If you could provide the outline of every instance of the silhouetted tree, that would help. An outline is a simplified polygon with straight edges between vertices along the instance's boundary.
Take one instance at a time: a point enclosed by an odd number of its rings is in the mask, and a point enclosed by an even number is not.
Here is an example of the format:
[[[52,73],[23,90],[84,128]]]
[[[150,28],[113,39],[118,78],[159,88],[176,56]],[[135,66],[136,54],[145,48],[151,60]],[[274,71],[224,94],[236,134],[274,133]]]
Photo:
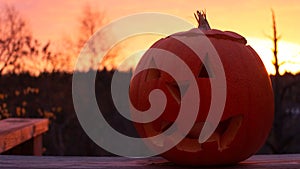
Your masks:
[[[38,50],[40,50],[39,54],[40,52],[39,58],[40,56],[40,62],[43,62],[44,64],[42,71],[43,72],[55,73],[58,72],[69,72],[70,67],[74,66],[73,65],[73,63],[71,59],[66,55],[63,52],[59,51],[64,49],[60,48],[59,48],[55,50],[51,49],[49,49],[51,44],[49,41],[48,43],[47,43]]]
[[[53,53],[49,51],[50,41],[46,45],[42,45],[37,39],[35,39],[32,35],[25,20],[17,10],[11,5],[4,5],[0,10],[0,75],[10,72],[13,73],[19,73],[24,72],[37,73],[42,72],[48,69],[46,62],[48,58],[53,57]]]
[[[0,47],[0,75],[9,68],[12,69],[18,67],[17,62],[20,58],[28,55],[30,53],[35,51],[30,45],[31,38],[31,34],[28,29],[27,25],[24,19],[20,15],[18,11],[12,6],[4,5],[0,10]]]
[[[79,60],[84,66],[85,71],[90,69],[95,70],[100,68],[109,67],[109,69],[114,68],[113,64],[118,52],[118,48],[114,48],[112,51],[108,45],[107,40],[111,40],[113,37],[113,33],[109,30],[104,33],[98,32],[103,26],[107,23],[105,14],[95,8],[89,4],[86,4],[83,8],[78,20],[79,25],[78,30],[78,36],[76,40],[75,39],[75,44],[77,47],[76,55],[77,53],[77,56],[84,46],[84,45],[88,46],[89,50],[83,60]],[[104,52],[110,50],[105,56],[102,60],[101,65],[99,65],[98,60],[99,54]]]
[[[77,46],[78,44],[78,49],[81,49],[89,38],[102,26],[106,23],[104,13],[99,11],[94,8],[92,8],[90,4],[86,4],[82,10],[82,13],[78,20],[79,22],[79,30],[78,39]]]
[[[286,150],[291,142],[295,139],[296,135],[292,129],[296,127],[299,122],[300,118],[291,117],[293,116],[285,111],[286,107],[282,104],[288,99],[286,95],[289,90],[295,86],[300,84],[300,80],[294,80],[287,83],[285,79],[281,76],[279,72],[280,66],[287,62],[280,62],[278,56],[278,40],[281,38],[278,36],[276,22],[275,13],[272,9],[272,23],[273,35],[271,38],[273,42],[274,47],[273,52],[274,58],[273,63],[275,70],[275,75],[271,77],[274,95],[274,99],[275,107],[273,128],[272,129],[268,141],[267,139],[267,144],[270,148],[273,153],[286,153]]]

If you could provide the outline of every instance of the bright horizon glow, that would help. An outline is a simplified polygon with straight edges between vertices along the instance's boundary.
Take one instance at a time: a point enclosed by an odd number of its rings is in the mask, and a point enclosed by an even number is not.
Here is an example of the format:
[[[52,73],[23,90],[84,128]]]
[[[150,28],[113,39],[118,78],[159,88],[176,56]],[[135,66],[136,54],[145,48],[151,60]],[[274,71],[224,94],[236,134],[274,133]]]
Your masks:
[[[119,70],[125,71],[135,67],[142,56],[147,49],[156,41],[163,36],[152,36],[149,35],[145,36],[140,36],[123,41],[122,44],[123,48],[120,53],[125,58],[132,57],[128,60],[119,67]],[[296,74],[300,72],[300,45],[279,40],[278,43],[278,53],[279,63],[283,63],[279,71],[281,75],[286,72]],[[275,70],[274,66],[272,63],[274,59],[273,51],[273,41],[270,39],[263,39],[251,37],[247,38],[247,45],[249,45],[257,52],[265,66],[268,73],[275,75]],[[148,43],[147,44],[143,43],[144,39],[147,39]],[[134,43],[129,43],[134,42],[138,44],[144,44],[142,45],[134,45]]]
[[[6,3],[14,5],[26,19],[33,33],[34,37],[46,43],[50,40],[54,46],[58,43],[62,41],[63,37],[68,36],[72,38],[76,38],[76,31],[78,27],[78,19],[81,14],[83,8],[87,3],[91,4],[98,10],[104,13],[108,22],[129,15],[142,12],[159,12],[174,15],[182,18],[192,23],[196,26],[196,22],[194,18],[193,13],[198,9],[206,9],[209,23],[211,27],[215,29],[232,31],[240,34],[246,38],[250,44],[260,56],[270,74],[274,74],[274,68],[272,64],[273,55],[272,52],[273,47],[272,40],[266,39],[266,35],[272,35],[272,28],[271,7],[275,11],[278,34],[282,35],[283,38],[278,41],[278,48],[279,61],[287,61],[280,68],[280,74],[286,71],[294,74],[300,71],[300,65],[299,61],[300,49],[300,23],[297,18],[300,14],[300,0],[280,0],[272,1],[268,0],[254,1],[242,1],[236,0],[216,1],[204,0],[200,2],[197,0],[180,0],[176,1],[172,0],[154,0],[150,1],[128,0],[87,0],[75,1],[45,0],[41,1],[35,0],[3,0],[1,5]],[[120,53],[128,56],[139,50],[149,48],[153,41],[147,42],[144,40],[139,40],[140,44],[126,44],[122,46]],[[289,62],[294,62],[299,64],[292,64]]]
[[[300,72],[300,45],[293,43],[287,42],[279,39],[278,44],[278,56],[279,64],[283,63],[280,67],[279,72],[280,74],[284,74],[286,72],[293,73],[291,74],[296,74]],[[272,63],[274,59],[273,50],[274,49],[273,45],[273,41],[270,39],[264,39],[249,37],[248,39],[247,37],[248,44],[257,52],[264,64],[269,74],[275,74],[275,68],[273,64]]]

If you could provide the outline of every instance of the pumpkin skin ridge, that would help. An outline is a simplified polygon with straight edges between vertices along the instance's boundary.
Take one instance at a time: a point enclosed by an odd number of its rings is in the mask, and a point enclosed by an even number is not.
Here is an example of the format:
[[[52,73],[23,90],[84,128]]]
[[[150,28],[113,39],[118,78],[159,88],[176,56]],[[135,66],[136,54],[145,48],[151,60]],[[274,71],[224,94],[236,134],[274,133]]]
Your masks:
[[[265,104],[260,104],[260,109],[265,109],[265,105],[271,105],[270,107],[272,112],[274,112],[274,97],[273,90],[270,78],[269,76],[262,76],[262,74],[258,74],[260,75],[258,80],[266,82],[263,84],[265,85],[260,85],[260,86],[265,88],[262,97],[271,98],[273,99],[266,99]],[[270,128],[262,127],[261,128],[260,130],[264,130],[258,133],[253,131],[253,129],[251,129],[253,125],[249,125],[248,123],[247,128],[249,129],[246,129],[252,133],[249,133],[253,136],[258,137],[263,137],[262,141],[263,140],[266,140],[269,134],[268,133],[270,132]],[[256,69],[262,69],[259,71],[265,71],[266,73],[266,69],[263,65],[263,63],[259,56],[251,46],[247,45],[246,48],[247,46],[248,51],[252,53],[252,56],[256,62]],[[261,125],[264,126],[272,126],[274,117],[274,115],[273,113],[268,115],[266,115],[268,111],[267,111],[261,115],[265,115],[264,116],[259,118],[266,118],[264,117],[271,118],[271,120],[265,120],[265,122]],[[253,144],[253,148],[254,146],[256,147],[252,149],[257,149],[263,145],[265,143],[263,142],[255,142],[258,144]],[[256,101],[252,96],[252,98],[249,103],[250,106],[254,102],[256,102]],[[249,116],[250,119],[251,117],[253,122],[254,121],[253,116]],[[254,109],[254,107],[249,106],[250,109]],[[252,111],[254,110],[250,111],[250,112],[254,112],[256,110]],[[264,96],[267,94],[269,96]],[[253,57],[256,56],[258,57]]]
[[[247,93],[243,88],[243,93],[246,93],[244,97],[240,96],[242,94],[235,91],[238,90],[231,86],[241,86],[248,87],[248,81],[247,83],[248,78],[245,76],[236,76],[241,74],[238,72],[234,72],[238,75],[233,75],[233,71],[231,70],[238,69],[240,68],[238,67],[231,67],[234,65],[230,65],[229,66],[228,61],[235,62],[233,61],[238,61],[243,65],[241,70],[239,71],[244,71],[247,65],[246,61],[241,58],[241,56],[245,55],[245,44],[230,40],[213,37],[212,36],[209,40],[213,45],[216,49],[216,50],[219,55],[224,67],[226,80],[227,88],[227,92],[230,93],[234,92],[241,98],[237,99],[230,95],[227,95],[224,109],[223,114],[220,120],[221,121],[227,120],[228,119],[232,116],[243,114],[246,118],[247,115],[248,117],[247,108],[243,108],[239,111],[235,110],[236,112],[235,114],[227,113],[231,111],[226,109],[228,108],[226,107],[232,107],[226,102],[232,102],[232,99],[237,100],[244,98],[249,96],[249,92],[246,88]],[[232,51],[228,52],[229,51],[225,49],[229,47],[235,47]],[[229,45],[225,47],[221,46],[220,46],[220,43],[226,43]],[[228,53],[224,57],[225,53],[219,51],[225,51]],[[231,99],[227,98],[231,96]],[[229,55],[229,53],[231,54],[233,55]],[[227,115],[230,114],[230,116]],[[248,105],[243,105],[246,106]],[[240,107],[242,106],[237,106]]]
[[[247,127],[246,130],[246,132],[242,134],[245,135],[242,137],[247,137],[247,136],[248,131],[251,131],[251,128],[248,128],[252,125],[247,124],[248,118],[252,115],[248,115],[250,112],[251,114],[252,109],[251,107],[249,107],[245,109],[250,110],[248,111],[243,113],[247,116],[245,116],[247,119],[245,119],[246,124],[243,125]],[[248,83],[245,87],[245,89],[248,91],[245,93],[250,93],[252,88],[253,91],[253,87],[249,84]],[[252,56],[250,57],[257,59],[255,60],[259,59],[257,54],[256,53],[252,53],[248,56]],[[249,156],[245,156],[240,158],[241,160],[245,159],[249,157],[253,154],[253,152],[249,152],[248,155]],[[241,142],[238,144],[242,144],[245,145],[240,147],[248,147],[249,145],[245,142],[241,143]],[[254,146],[257,147],[252,149],[258,149],[263,143],[263,142],[258,146]],[[248,101],[250,102],[251,100],[251,98],[249,94],[248,96]],[[247,67],[245,71],[248,71],[252,68],[248,67]],[[244,139],[247,140],[252,140],[252,138],[247,138],[249,139]],[[248,64],[242,63],[240,64],[246,65]],[[246,48],[248,48],[248,45],[245,45]],[[241,62],[246,62],[243,60],[241,60]],[[260,68],[259,66],[256,67]],[[248,104],[250,105],[252,103]],[[265,141],[265,138],[264,139]]]
[[[216,29],[206,30],[202,31],[197,28],[193,28],[193,29],[186,31],[173,34],[166,37],[167,38],[171,36],[183,36],[187,37],[192,36],[205,36],[209,38],[213,38],[220,39],[230,40],[241,43],[242,44],[247,44],[247,40],[244,37],[237,33],[230,31],[223,31]]]

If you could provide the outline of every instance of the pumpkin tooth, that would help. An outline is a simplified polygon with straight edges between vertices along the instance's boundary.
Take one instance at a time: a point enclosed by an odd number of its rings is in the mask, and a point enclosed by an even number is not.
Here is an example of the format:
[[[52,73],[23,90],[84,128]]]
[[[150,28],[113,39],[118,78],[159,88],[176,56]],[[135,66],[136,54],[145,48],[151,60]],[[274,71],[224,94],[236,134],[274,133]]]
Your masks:
[[[215,131],[208,139],[206,142],[217,142],[218,148],[218,149],[221,153],[223,150],[223,148],[221,142],[221,134],[219,132]]]
[[[166,121],[162,121],[161,124],[160,128],[161,126],[160,131],[163,132],[169,128],[172,124],[172,123]]]
[[[148,123],[143,125],[145,132],[148,138],[149,137],[150,137],[160,134],[160,131],[155,130],[155,129],[152,124]]]
[[[155,136],[161,133],[160,132],[160,131],[155,130],[155,129],[151,123],[150,124],[148,123],[149,124],[145,124],[143,125],[145,132],[145,133],[147,137],[153,137],[152,139],[151,140],[151,144],[154,144],[155,146],[162,147],[164,146],[164,140],[156,137],[154,137],[152,136]]]
[[[220,140],[220,134],[219,133],[215,131],[208,139],[206,142],[212,142],[216,141],[218,144],[219,146]]]
[[[222,134],[219,148],[221,151],[227,148],[228,148],[229,144],[233,141],[238,131],[242,124],[243,118],[242,114],[231,118],[228,126],[224,133]]]
[[[202,147],[200,143],[198,143],[197,139],[184,138],[181,142],[176,145],[176,147],[178,150],[190,152],[197,152],[202,150]]]

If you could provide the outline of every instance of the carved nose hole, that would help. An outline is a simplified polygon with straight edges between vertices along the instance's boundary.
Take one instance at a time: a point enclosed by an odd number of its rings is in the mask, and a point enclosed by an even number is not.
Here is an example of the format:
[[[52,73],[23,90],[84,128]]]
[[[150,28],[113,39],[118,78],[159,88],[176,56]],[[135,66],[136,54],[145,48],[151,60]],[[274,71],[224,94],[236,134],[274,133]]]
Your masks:
[[[170,93],[179,105],[181,101],[181,96],[182,98],[185,94],[189,86],[189,83],[185,81],[183,82],[177,82],[179,83],[178,86],[176,82],[166,83],[167,89],[168,89]],[[181,90],[182,93],[180,93]],[[181,95],[182,94],[182,97]]]
[[[157,68],[157,66],[153,58],[152,58],[149,65],[150,68],[148,69],[145,79],[146,83],[147,82],[151,80],[158,79],[161,77],[161,73]]]
[[[207,71],[204,65],[202,63],[199,74],[198,75],[199,78],[209,78],[208,72]]]
[[[161,74],[159,70],[157,69],[150,68],[152,69],[148,69],[145,80],[147,82],[155,79],[159,79],[161,76]]]
[[[200,69],[198,74],[198,78],[213,78],[214,76],[213,72],[211,68],[211,64],[208,56],[208,53],[206,53],[206,55],[202,61],[203,62],[200,66]]]

